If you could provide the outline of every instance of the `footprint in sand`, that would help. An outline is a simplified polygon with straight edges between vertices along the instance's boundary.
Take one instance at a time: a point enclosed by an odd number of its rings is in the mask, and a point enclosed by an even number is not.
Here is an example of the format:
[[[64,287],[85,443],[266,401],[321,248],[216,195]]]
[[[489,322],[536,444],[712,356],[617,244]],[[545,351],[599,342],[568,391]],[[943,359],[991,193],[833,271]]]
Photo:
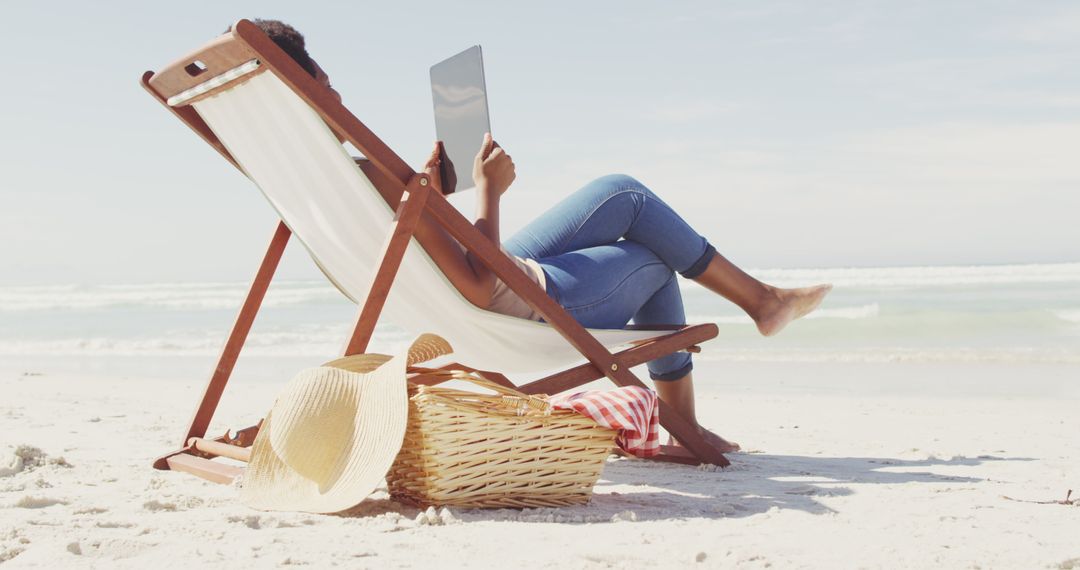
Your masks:
[[[91,558],[102,557],[114,560],[134,557],[153,547],[154,543],[128,539],[96,539],[92,540],[85,540],[68,543],[65,548],[70,554]]]
[[[155,500],[150,500],[143,503],[143,508],[149,511],[156,512],[160,512],[164,511],[169,512],[174,512],[178,510],[177,504],[170,502],[162,502]]]
[[[167,512],[183,511],[203,506],[206,502],[202,499],[197,497],[185,497],[178,500],[162,500],[152,499],[143,503],[143,508],[152,512],[169,511]]]
[[[0,493],[15,493],[25,491],[27,487],[23,482],[19,484],[15,484],[0,486]]]
[[[121,528],[131,528],[137,525],[133,523],[122,522],[114,521],[103,521],[95,523],[96,528],[112,529]]]
[[[231,516],[227,517],[227,521],[231,523],[242,523],[249,528],[257,530],[263,527],[264,521],[257,515],[251,515],[249,516]]]
[[[20,554],[25,550],[24,548],[14,547],[16,548],[4,549],[0,549],[0,564],[12,560]]]
[[[50,507],[56,505],[67,505],[69,501],[50,497],[40,497],[29,495],[23,497],[10,507],[14,508],[37,509]]]

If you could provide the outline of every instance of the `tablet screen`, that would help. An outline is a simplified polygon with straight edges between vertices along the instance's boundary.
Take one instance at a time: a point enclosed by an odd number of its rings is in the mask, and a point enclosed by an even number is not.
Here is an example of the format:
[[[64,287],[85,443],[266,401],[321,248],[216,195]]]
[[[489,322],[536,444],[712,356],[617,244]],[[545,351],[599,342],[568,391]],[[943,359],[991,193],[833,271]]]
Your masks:
[[[472,177],[473,161],[481,146],[484,134],[490,131],[490,124],[481,50],[478,44],[431,67],[430,73],[437,137],[443,143],[447,155],[443,160],[443,192],[447,194],[472,188],[474,184]]]

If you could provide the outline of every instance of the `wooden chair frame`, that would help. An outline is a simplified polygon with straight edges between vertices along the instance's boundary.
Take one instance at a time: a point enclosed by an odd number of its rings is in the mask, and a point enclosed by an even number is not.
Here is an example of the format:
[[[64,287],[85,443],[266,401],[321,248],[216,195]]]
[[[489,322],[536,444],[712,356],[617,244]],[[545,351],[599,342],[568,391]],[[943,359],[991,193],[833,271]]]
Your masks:
[[[241,19],[223,36],[156,73],[149,71],[141,77],[144,88],[234,165],[240,167],[192,106],[168,106],[167,99],[199,84],[214,74],[203,75],[202,71],[221,72],[256,58],[260,61],[260,72],[271,72],[303,98],[341,138],[351,143],[368,158],[359,165],[378,191],[396,212],[380,261],[344,352],[345,356],[365,352],[407,248],[413,235],[422,216],[429,216],[516,293],[585,358],[588,363],[515,387],[529,394],[560,392],[606,376],[619,386],[645,386],[629,368],[681,349],[697,353],[699,344],[718,335],[716,324],[659,327],[672,332],[612,353],[530,279],[492,242],[484,236],[432,186],[427,174],[417,173],[252,23]],[[247,462],[258,425],[216,438],[206,438],[207,430],[291,234],[284,222],[279,222],[215,367],[179,447],[154,461],[154,468],[186,471],[215,482],[229,483],[242,472],[240,467],[210,460],[217,456]],[[706,441],[691,423],[661,401],[661,423],[684,447],[663,446],[660,460],[691,464],[729,465],[729,461]],[[479,371],[455,362],[443,368],[472,371],[500,384],[514,386],[502,373]],[[411,381],[430,384],[439,380],[418,367],[409,371]],[[204,97],[233,86],[231,81],[200,96]]]

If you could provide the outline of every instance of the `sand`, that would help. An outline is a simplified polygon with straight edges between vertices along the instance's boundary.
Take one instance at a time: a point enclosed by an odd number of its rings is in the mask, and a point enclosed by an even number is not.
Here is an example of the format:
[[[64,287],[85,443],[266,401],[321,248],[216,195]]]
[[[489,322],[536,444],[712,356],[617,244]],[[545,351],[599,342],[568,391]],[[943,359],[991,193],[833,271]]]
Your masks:
[[[186,474],[154,471],[148,466],[153,456],[176,445],[202,382],[180,367],[158,377],[142,377],[120,367],[85,361],[65,366],[6,362],[0,365],[0,562],[5,567],[160,567],[255,568],[299,565],[359,568],[672,568],[908,567],[985,568],[1080,568],[1080,500],[1061,504],[1070,488],[1080,495],[1080,373],[1076,365],[808,364],[702,362],[698,368],[701,417],[719,432],[743,444],[747,451],[732,455],[733,467],[721,470],[611,459],[589,505],[560,509],[422,511],[391,501],[381,489],[347,517],[252,511],[238,502],[235,488],[208,483]],[[275,382],[247,383],[247,396],[228,399],[221,414],[239,425],[260,415],[274,398]]]

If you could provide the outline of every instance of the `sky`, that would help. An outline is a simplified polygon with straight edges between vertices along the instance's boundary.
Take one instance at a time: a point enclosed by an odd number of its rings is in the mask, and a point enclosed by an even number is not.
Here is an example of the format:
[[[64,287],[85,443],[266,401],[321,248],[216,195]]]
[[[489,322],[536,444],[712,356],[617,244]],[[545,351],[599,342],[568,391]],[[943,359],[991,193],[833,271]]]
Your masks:
[[[252,185],[139,87],[139,78],[207,42],[240,17],[279,18],[296,26],[354,114],[416,168],[423,163],[434,139],[428,66],[473,44],[483,45],[493,133],[517,164],[517,180],[502,202],[504,236],[596,176],[615,172],[631,174],[662,196],[730,259],[747,268],[956,265],[1080,261],[1080,5],[1073,2],[875,2],[859,1],[787,2],[206,2],[192,1],[179,9],[155,2],[5,3],[0,96],[0,285],[140,283],[247,280],[252,276],[276,222],[270,207]],[[319,274],[300,246],[291,248],[279,273],[285,278],[316,278]],[[470,214],[472,193],[463,193],[454,203]]]

